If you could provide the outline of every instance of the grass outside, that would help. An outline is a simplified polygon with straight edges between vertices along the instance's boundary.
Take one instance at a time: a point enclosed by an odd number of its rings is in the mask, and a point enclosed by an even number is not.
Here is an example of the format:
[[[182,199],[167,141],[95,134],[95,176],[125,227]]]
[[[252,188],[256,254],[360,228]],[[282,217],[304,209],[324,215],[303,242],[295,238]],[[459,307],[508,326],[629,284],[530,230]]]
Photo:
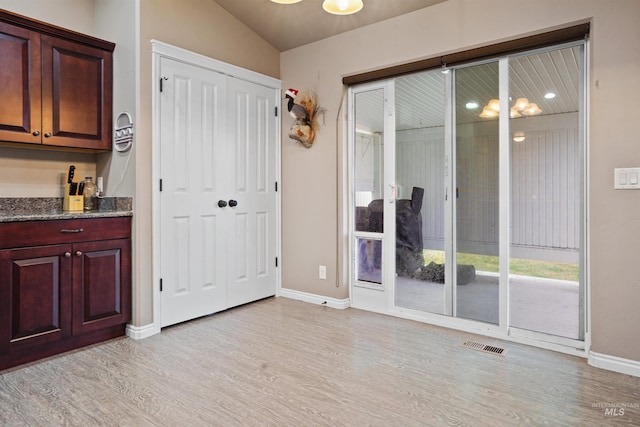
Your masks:
[[[511,259],[510,264],[510,273],[513,274],[534,277],[573,281],[579,281],[579,270],[578,265],[525,259]],[[498,263],[498,257],[463,253],[458,253],[458,264],[464,264],[473,265],[477,271],[495,272],[499,272]],[[444,263],[444,252],[424,249],[423,252],[426,265],[432,261],[440,264]]]

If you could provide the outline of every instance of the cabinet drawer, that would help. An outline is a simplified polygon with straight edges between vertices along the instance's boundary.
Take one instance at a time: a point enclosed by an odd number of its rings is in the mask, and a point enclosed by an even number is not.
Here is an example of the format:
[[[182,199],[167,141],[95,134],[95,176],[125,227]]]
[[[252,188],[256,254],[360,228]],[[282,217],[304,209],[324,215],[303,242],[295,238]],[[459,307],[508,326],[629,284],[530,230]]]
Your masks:
[[[115,217],[111,218],[73,219],[65,220],[0,223],[0,249],[26,247],[51,244],[56,244],[82,242],[111,239],[122,239],[129,238],[131,234],[131,217]]]

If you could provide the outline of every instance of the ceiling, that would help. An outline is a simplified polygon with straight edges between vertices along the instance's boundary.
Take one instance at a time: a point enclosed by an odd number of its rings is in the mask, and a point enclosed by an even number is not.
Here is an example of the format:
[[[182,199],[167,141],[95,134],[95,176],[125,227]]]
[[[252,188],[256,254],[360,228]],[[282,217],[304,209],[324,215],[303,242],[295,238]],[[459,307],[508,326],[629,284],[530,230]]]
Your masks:
[[[286,5],[275,3],[269,0],[215,0],[218,4],[281,52],[326,38],[335,35],[440,3],[447,0],[363,0],[364,6],[361,11],[352,15],[340,16],[329,14],[322,9],[322,0],[303,0],[298,3]]]

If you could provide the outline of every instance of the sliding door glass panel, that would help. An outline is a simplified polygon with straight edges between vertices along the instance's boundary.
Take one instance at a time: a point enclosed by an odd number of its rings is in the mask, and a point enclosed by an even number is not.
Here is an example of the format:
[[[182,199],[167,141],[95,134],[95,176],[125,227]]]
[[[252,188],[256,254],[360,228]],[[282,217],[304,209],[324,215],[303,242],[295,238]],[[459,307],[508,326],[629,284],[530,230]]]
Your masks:
[[[509,295],[510,326],[575,339],[581,338],[581,299],[579,282],[581,239],[582,148],[580,138],[580,93],[581,47],[571,47],[509,59],[511,153],[511,224]]]
[[[395,95],[396,127],[396,214],[395,252],[396,256],[395,299],[396,306],[441,314],[445,313],[444,297],[445,291],[444,263],[445,197],[444,192],[445,166],[445,79],[443,74],[438,70],[414,74],[396,79]]]
[[[454,230],[456,265],[455,272],[455,316],[498,325],[499,317],[499,269],[498,265],[499,245],[499,129],[498,125],[499,103],[498,61],[459,69],[455,71],[455,190],[451,196],[455,198],[454,218]]]
[[[384,173],[383,150],[384,93],[382,88],[368,91],[354,93],[355,131],[354,158],[354,189],[355,259],[355,281],[364,284],[382,285],[382,252],[384,193],[383,182]]]

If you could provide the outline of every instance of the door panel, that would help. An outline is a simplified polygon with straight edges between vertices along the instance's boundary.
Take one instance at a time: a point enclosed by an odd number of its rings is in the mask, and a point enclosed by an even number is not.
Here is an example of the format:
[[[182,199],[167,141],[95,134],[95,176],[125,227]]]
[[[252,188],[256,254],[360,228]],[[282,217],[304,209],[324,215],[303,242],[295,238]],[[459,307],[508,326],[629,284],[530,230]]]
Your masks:
[[[10,301],[10,309],[0,314],[0,351],[16,351],[34,345],[52,342],[71,335],[71,245],[54,245],[33,248],[0,251],[0,277],[10,278],[11,282],[0,287],[0,296],[3,301]]]
[[[395,171],[397,187],[395,247],[396,251],[395,306],[446,315],[452,311],[446,305],[445,297],[447,289],[445,283],[445,124],[445,76],[439,69],[396,78],[396,160]],[[423,115],[415,114],[416,104],[422,110],[429,113]],[[425,94],[424,87],[440,88]]]
[[[0,23],[0,55],[2,62],[0,69],[0,114],[0,140],[6,140],[30,143],[41,143],[41,138],[39,132],[41,128],[41,61],[40,38],[39,34],[25,29],[4,23]],[[36,130],[38,135],[32,135]]]
[[[125,291],[130,288],[130,266],[122,263],[130,259],[130,239],[93,242],[74,245],[73,280],[73,297],[74,301],[73,324],[73,333],[77,334],[96,330],[125,323],[130,320],[130,293]]]
[[[112,73],[106,71],[113,67],[111,53],[100,49],[84,46],[54,37],[42,36],[43,83],[42,92],[42,127],[45,144],[50,145],[78,147],[106,150],[111,149],[111,125]]]
[[[224,220],[220,218],[226,213],[223,208],[218,207],[218,200],[227,198],[224,186],[225,162],[220,161],[226,154],[223,124],[226,89],[226,76],[200,68],[163,58],[161,64],[162,75],[167,78],[161,94],[161,171],[163,187],[161,194],[161,230],[162,326],[173,324],[226,309],[226,294]]]
[[[354,224],[354,278],[356,286],[381,287],[383,282],[382,268],[383,264],[383,230],[384,190],[383,186],[385,166],[383,151],[384,147],[384,87],[373,86],[353,94],[354,133],[353,154],[354,180],[353,184]],[[356,299],[359,289],[354,289]]]
[[[457,317],[495,324],[499,321],[498,241],[499,223],[499,166],[498,109],[489,110],[494,114],[463,114],[465,106],[469,101],[476,101],[482,106],[490,105],[492,109],[499,96],[498,61],[455,70],[455,103],[457,107],[455,129],[455,221],[456,265],[454,282],[456,299],[455,312]],[[483,86],[478,85],[479,80],[484,82]]]
[[[276,291],[276,195],[275,191],[277,142],[275,108],[275,90],[198,67],[163,58],[160,67],[164,79],[161,106],[161,171],[163,186],[161,194],[161,227],[162,327],[274,295]]]
[[[231,307],[274,295],[276,290],[275,260],[276,254],[276,221],[275,166],[276,156],[275,99],[272,89],[237,79],[229,79],[229,85],[228,126],[232,131],[228,140],[230,145],[225,162],[236,166],[229,176],[231,177],[229,198],[237,202],[236,206],[228,205],[231,216],[231,224],[229,228],[234,233],[233,238],[227,239],[227,251],[233,262],[228,262],[228,306]]]
[[[580,45],[561,49],[516,57],[510,60],[510,96],[514,103],[510,122],[511,142],[511,220],[509,294],[509,326],[574,339],[584,339],[583,283],[580,279],[582,204],[583,145],[580,136],[580,74],[579,59],[582,55]],[[563,87],[551,88],[545,85],[541,77],[547,75],[564,81]],[[520,83],[528,78],[534,79],[535,85],[549,92],[534,92]],[[556,65],[559,61],[563,63],[562,79]]]

